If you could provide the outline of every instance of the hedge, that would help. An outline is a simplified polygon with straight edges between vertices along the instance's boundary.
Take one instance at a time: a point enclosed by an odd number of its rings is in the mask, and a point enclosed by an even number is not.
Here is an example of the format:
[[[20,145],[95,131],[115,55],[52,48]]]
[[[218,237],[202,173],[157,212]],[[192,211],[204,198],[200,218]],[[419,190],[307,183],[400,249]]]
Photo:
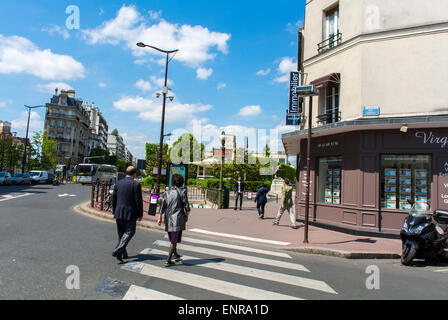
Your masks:
[[[188,179],[188,186],[197,186],[203,188],[219,188],[219,179],[215,178],[210,178],[206,179]],[[257,191],[261,183],[264,183],[269,190],[271,186],[271,180],[267,180],[265,181],[244,181],[246,191]],[[229,179],[223,179],[223,185],[226,186],[226,185],[231,186],[231,190],[235,192],[235,187],[236,181]]]

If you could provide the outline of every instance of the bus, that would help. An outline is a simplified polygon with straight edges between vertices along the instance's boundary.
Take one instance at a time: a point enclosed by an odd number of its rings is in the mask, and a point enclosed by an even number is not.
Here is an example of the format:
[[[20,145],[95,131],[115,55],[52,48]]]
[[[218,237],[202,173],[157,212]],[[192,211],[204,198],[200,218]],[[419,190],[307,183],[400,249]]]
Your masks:
[[[117,182],[118,178],[117,170],[116,166],[112,165],[100,164],[79,164],[75,166],[73,173],[73,182],[84,184],[89,184],[93,182],[110,182],[114,184]]]

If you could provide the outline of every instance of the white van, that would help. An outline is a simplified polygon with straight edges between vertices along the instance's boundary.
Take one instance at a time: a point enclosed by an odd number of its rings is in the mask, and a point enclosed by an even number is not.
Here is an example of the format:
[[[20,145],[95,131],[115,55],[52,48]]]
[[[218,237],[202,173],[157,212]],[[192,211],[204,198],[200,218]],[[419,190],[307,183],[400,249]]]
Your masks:
[[[49,183],[49,175],[48,171],[31,171],[29,172],[32,182],[37,184],[38,183]]]

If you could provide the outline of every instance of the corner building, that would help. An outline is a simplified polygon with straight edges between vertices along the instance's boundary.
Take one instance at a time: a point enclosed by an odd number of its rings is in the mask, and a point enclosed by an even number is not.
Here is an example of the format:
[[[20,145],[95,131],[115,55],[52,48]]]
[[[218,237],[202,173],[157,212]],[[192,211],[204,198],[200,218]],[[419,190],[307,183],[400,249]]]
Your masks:
[[[308,0],[306,4],[301,59],[304,73],[303,84],[313,84],[319,93],[313,98],[311,152],[310,221],[350,230],[398,234],[409,207],[406,199],[413,199],[418,207],[429,205],[433,210],[437,208],[448,210],[448,92],[446,85],[448,78],[448,17],[448,1],[438,0],[427,2],[415,0],[339,0]],[[301,124],[298,130],[281,136],[287,155],[297,155],[298,174],[296,203],[299,208],[299,216],[304,219],[307,140],[306,120],[308,116],[309,98],[305,98]]]

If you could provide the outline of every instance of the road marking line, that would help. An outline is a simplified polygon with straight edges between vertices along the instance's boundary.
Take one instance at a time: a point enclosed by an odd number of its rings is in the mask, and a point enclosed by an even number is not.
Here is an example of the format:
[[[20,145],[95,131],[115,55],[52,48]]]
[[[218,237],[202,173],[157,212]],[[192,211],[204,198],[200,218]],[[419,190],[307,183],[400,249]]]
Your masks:
[[[198,253],[203,254],[209,254],[215,256],[238,260],[255,263],[267,265],[301,271],[310,272],[304,265],[287,262],[274,260],[246,255],[225,251],[217,250],[196,246],[192,246],[184,244],[179,244],[178,247],[179,249]],[[170,242],[166,241],[157,240],[152,244],[164,247],[170,247]]]
[[[14,199],[26,196],[31,195],[31,193],[23,193],[25,194],[14,195],[16,196],[8,195],[2,195],[3,199],[0,199],[0,202],[3,201],[11,200]]]
[[[255,242],[259,242],[285,246],[291,244],[290,242],[277,241],[258,238],[249,237],[245,236],[231,234],[215,232],[196,228],[192,228],[194,229],[188,229],[188,231],[206,234],[224,237],[251,241]]]
[[[131,285],[130,287],[124,296],[122,300],[185,300],[185,299],[175,296],[168,294],[163,293],[158,291],[134,285]]]
[[[214,246],[226,248],[233,249],[255,253],[274,256],[287,258],[292,259],[292,258],[289,254],[285,253],[265,250],[248,247],[229,244],[211,241],[204,240],[185,237],[182,237],[182,241],[206,245],[212,245]],[[166,239],[169,236],[165,236]]]
[[[204,267],[220,271],[228,272],[237,274],[286,284],[325,292],[333,294],[339,294],[324,282],[319,280],[309,279],[307,278],[269,271],[231,264],[223,262],[215,262],[210,259],[210,263],[203,263],[204,259],[185,255],[181,257],[188,265],[190,262],[196,266]],[[166,252],[160,250],[147,248],[143,250],[140,254],[153,255],[166,257]],[[185,261],[187,259],[190,261]]]
[[[437,270],[433,270],[433,272],[448,272],[448,269],[439,269]]]
[[[173,268],[160,267],[138,262],[129,262],[121,269],[132,271],[144,275],[161,279],[175,282],[210,291],[215,292],[229,296],[250,300],[304,300],[299,298],[278,293],[251,287],[211,278],[171,269]]]

